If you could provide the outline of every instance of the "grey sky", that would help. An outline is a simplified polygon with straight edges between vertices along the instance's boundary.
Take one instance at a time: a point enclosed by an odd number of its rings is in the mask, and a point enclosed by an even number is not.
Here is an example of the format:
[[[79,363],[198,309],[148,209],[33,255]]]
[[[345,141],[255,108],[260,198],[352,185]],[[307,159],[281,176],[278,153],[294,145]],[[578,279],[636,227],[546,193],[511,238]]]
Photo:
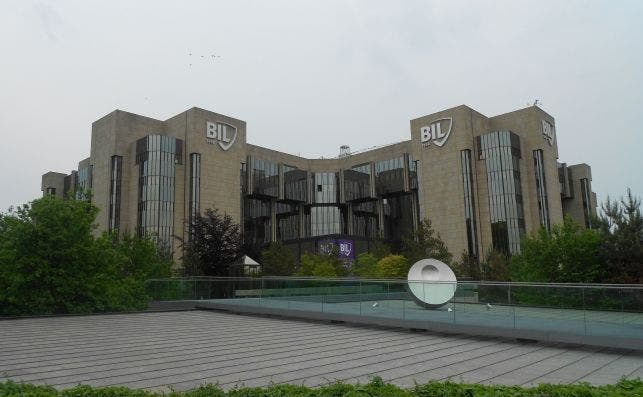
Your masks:
[[[620,197],[628,186],[639,196],[643,195],[643,22],[643,1],[337,1],[50,1],[0,0],[0,211],[40,196],[40,176],[48,170],[68,172],[89,154],[91,122],[117,108],[164,120],[194,105],[246,120],[250,143],[308,157],[337,156],[340,144],[349,144],[353,150],[409,139],[409,119],[464,103],[489,116],[521,108],[538,98],[556,119],[560,160],[570,163],[587,162],[593,167],[593,187],[602,201],[607,194]]]

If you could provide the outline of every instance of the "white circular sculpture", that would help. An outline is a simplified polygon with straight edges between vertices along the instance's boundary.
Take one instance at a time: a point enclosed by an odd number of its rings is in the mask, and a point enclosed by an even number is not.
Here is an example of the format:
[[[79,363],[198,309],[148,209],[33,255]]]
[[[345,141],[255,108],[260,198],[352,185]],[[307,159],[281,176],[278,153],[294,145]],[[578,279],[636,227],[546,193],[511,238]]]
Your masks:
[[[438,260],[434,259],[422,259],[414,264],[409,270],[407,278],[408,282],[407,285],[413,299],[421,306],[428,308],[437,308],[449,302],[454,296],[457,284],[457,280],[455,274],[449,266]]]

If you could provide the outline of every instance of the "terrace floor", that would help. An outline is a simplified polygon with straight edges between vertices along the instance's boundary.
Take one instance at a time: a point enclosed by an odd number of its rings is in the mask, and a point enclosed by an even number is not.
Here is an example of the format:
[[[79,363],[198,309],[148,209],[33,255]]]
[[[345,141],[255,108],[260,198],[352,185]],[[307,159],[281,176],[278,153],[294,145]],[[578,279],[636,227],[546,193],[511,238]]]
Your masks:
[[[225,389],[241,386],[263,386],[276,383],[288,383],[315,386],[338,380],[352,383],[369,381],[370,377],[377,375],[402,387],[434,380],[447,380],[475,383],[517,385],[587,382],[598,385],[617,382],[621,377],[643,378],[643,351],[546,343],[521,343],[505,339],[442,334],[252,316],[206,311],[178,311],[127,314],[37,318],[0,321],[0,381],[9,379],[37,384],[48,384],[62,390],[81,383],[96,386],[116,385],[153,390],[190,389],[204,383],[218,382]]]

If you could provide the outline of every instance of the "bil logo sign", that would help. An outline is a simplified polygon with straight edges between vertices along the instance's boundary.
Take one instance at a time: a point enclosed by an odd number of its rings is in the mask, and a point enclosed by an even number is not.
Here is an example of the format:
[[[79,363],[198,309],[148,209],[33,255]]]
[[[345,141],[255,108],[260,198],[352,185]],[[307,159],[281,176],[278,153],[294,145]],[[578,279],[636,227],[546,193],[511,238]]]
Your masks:
[[[351,241],[347,240],[340,240],[338,241],[339,251],[339,256],[342,257],[352,258],[353,256],[353,245]]]
[[[226,152],[234,143],[237,137],[237,128],[231,125],[225,123],[219,122],[209,122],[209,120],[206,124],[206,142],[209,144],[218,144]]]
[[[453,121],[451,117],[443,118],[433,121],[427,126],[421,127],[420,132],[420,138],[422,146],[426,148],[433,144],[438,147],[442,147],[449,138],[452,128]]]
[[[552,146],[553,144],[554,137],[555,133],[555,128],[552,124],[545,120],[542,120],[542,131],[544,139],[548,141],[549,145]]]

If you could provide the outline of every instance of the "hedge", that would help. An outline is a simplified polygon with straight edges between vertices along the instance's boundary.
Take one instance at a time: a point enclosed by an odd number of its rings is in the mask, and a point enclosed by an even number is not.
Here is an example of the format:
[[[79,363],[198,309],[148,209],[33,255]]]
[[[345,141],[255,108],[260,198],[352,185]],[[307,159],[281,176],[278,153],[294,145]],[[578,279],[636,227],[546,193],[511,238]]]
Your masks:
[[[449,382],[432,382],[407,389],[383,382],[381,378],[376,377],[370,383],[362,385],[352,385],[341,383],[335,383],[317,388],[293,385],[278,385],[262,388],[236,388],[226,392],[216,385],[205,385],[193,390],[178,392],[158,393],[121,387],[94,388],[83,385],[62,391],[58,391],[52,387],[18,383],[8,381],[0,384],[0,396],[41,397],[155,397],[159,396],[172,397],[338,397],[342,396],[351,397],[470,397],[483,396],[504,397],[508,396],[515,397],[529,396],[550,397],[643,396],[643,380],[622,380],[616,384],[597,387],[587,384],[565,385],[542,385],[532,388],[523,388],[516,386],[489,386],[464,384]]]

